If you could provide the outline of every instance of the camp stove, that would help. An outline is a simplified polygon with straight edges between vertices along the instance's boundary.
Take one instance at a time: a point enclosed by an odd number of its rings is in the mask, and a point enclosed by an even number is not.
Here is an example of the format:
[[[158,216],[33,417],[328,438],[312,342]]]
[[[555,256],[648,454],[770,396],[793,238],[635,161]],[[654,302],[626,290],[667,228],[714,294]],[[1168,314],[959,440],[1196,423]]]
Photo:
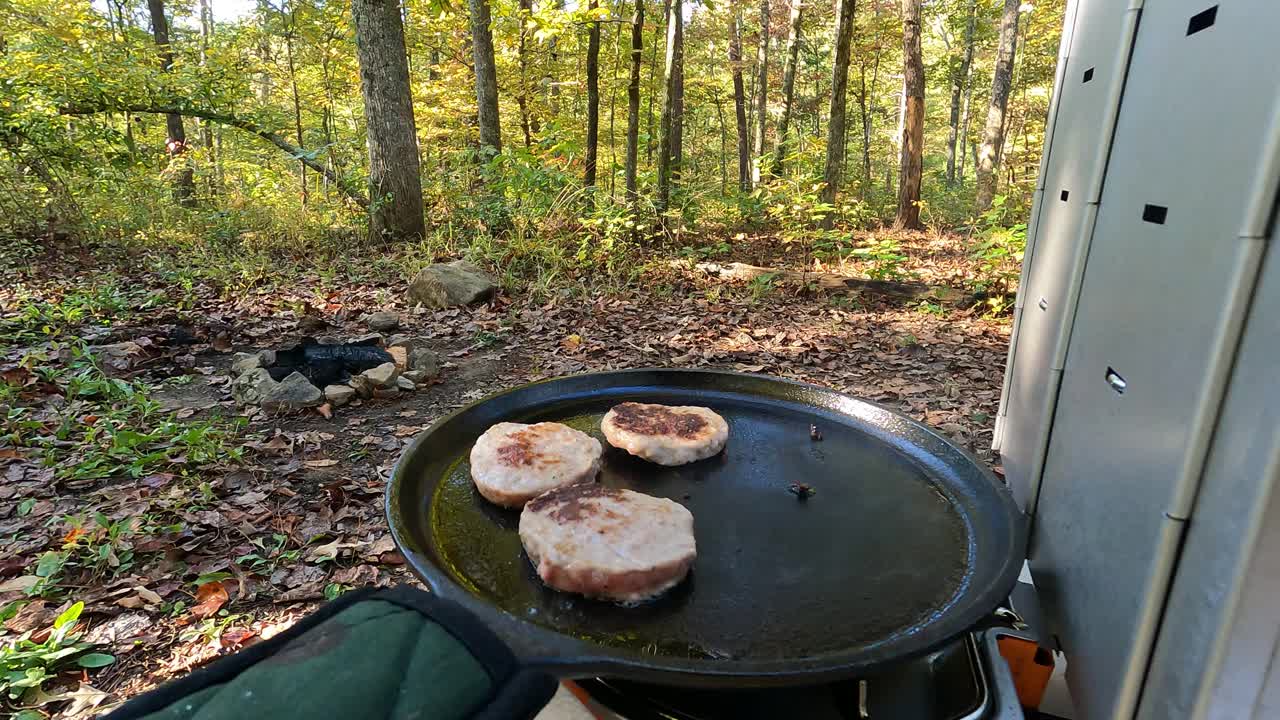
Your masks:
[[[813,687],[769,689],[713,690],[666,687],[609,679],[577,680],[570,689],[598,720],[774,720],[786,717],[814,720],[1021,720],[1024,716],[1018,703],[1009,668],[995,648],[999,636],[1019,634],[1012,630],[998,629],[972,633],[940,650],[870,676]]]

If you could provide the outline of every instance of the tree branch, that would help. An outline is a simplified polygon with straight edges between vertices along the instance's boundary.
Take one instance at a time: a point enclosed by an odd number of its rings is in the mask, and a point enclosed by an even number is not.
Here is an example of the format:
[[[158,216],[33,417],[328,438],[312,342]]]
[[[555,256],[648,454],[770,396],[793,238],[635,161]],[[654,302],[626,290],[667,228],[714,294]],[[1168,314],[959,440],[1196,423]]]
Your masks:
[[[263,138],[331,181],[353,202],[365,210],[369,209],[369,200],[357,189],[352,187],[329,169],[309,157],[308,151],[293,145],[278,134],[264,128],[249,120],[223,113],[192,107],[173,105],[131,104],[126,103],[100,106],[69,106],[58,109],[61,115],[89,115],[107,112],[121,112],[151,114],[175,114],[199,118],[240,129]]]

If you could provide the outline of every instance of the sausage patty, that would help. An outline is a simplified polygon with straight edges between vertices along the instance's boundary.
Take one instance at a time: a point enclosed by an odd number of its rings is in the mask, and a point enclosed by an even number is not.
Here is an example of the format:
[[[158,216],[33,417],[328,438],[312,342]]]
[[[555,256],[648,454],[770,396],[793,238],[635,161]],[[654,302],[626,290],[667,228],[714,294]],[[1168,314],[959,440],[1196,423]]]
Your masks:
[[[726,444],[728,433],[728,423],[719,415],[708,408],[696,406],[672,406],[627,402],[616,406],[606,413],[601,423],[603,434],[610,444],[651,462],[667,466],[681,465],[710,457],[720,452]]]
[[[542,581],[554,589],[629,604],[647,600],[678,584],[687,574],[696,556],[692,514],[679,503],[627,490],[608,488],[595,483],[562,487],[548,492],[525,504],[518,527],[521,540]]]
[[[493,503],[508,507],[520,507],[533,498],[554,488],[593,480],[600,470],[602,447],[598,440],[582,432],[559,423],[545,422],[531,425],[503,422],[493,426],[480,436],[470,454],[472,479],[481,495]]]

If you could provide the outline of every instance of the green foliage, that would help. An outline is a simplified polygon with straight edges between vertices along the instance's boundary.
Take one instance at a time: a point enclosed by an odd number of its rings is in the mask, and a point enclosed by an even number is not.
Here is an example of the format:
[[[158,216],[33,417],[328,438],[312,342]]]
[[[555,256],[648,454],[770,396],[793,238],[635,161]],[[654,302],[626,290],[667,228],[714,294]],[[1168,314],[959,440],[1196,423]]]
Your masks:
[[[1002,224],[1001,218],[1006,212],[1006,200],[1004,196],[996,196],[992,208],[980,218],[979,241],[970,255],[978,264],[978,274],[971,285],[975,291],[987,295],[987,313],[994,315],[1002,314],[1012,308],[1012,297],[1016,291],[1026,243],[1026,223],[1020,223],[1007,227]]]
[[[893,238],[878,238],[870,236],[850,252],[851,256],[860,260],[863,268],[870,278],[880,280],[901,280],[908,277],[902,266],[908,258],[902,254],[898,241]]]
[[[63,670],[77,667],[90,669],[103,667],[114,662],[114,656],[91,652],[92,644],[81,641],[79,633],[74,632],[77,621],[84,607],[83,602],[77,602],[57,617],[44,639],[38,642],[34,639],[47,633],[32,630],[5,642],[0,648],[0,704],[9,706],[39,704],[39,697],[46,684]]]

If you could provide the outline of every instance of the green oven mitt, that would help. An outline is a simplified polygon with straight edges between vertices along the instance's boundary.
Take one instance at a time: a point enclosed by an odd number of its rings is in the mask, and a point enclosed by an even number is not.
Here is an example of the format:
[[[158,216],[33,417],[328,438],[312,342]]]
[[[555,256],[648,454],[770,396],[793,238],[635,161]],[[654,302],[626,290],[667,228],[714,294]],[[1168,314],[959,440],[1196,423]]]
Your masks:
[[[298,622],[289,630],[131,700],[108,716],[108,720],[144,719],[205,720],[368,718],[439,720],[529,720],[550,700],[557,686],[553,676],[523,668],[505,644],[480,621],[458,605],[404,585],[390,590],[353,591]]]

